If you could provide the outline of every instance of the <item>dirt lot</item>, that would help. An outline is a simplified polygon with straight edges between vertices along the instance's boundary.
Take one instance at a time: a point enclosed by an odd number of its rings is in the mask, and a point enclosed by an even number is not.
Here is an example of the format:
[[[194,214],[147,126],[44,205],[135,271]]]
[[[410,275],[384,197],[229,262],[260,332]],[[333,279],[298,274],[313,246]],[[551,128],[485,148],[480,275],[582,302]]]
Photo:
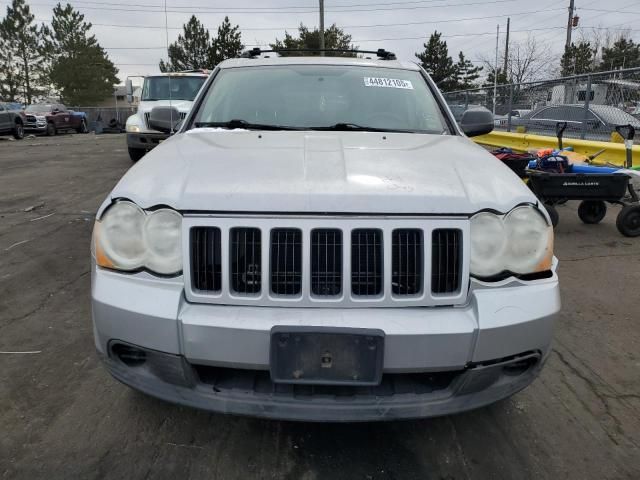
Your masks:
[[[174,406],[137,394],[112,379],[100,365],[94,353],[89,300],[89,243],[94,211],[129,166],[124,137],[92,134],[8,141],[0,138],[0,479],[178,478],[183,479],[285,478],[290,479],[525,479],[603,479],[640,478],[640,254],[640,241],[621,237],[615,229],[615,206],[601,226],[581,225],[572,204],[560,208],[561,222],[556,234],[564,308],[557,325],[553,353],[540,379],[513,398],[490,407],[461,415],[421,421],[355,425],[296,424],[223,416]]]

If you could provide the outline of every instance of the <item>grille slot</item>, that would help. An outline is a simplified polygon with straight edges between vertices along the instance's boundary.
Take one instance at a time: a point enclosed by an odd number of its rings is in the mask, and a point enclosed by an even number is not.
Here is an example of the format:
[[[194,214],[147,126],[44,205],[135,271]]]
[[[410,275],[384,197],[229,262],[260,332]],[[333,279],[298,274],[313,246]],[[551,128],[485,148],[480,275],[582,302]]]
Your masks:
[[[299,295],[301,292],[302,268],[302,232],[297,229],[286,229],[275,229],[271,231],[271,253],[270,274],[271,292],[278,295]]]
[[[219,292],[221,288],[221,232],[219,228],[213,227],[198,227],[191,229],[190,237],[190,244],[192,264],[191,273],[192,284],[195,289],[210,292]]]
[[[342,290],[342,232],[337,229],[316,229],[311,232],[311,291],[313,295],[322,296],[337,296],[341,294]]]
[[[376,296],[381,294],[383,285],[382,276],[383,263],[382,232],[377,229],[357,229],[352,231],[351,239],[352,243],[351,248],[351,285],[353,295],[360,296]]]
[[[234,293],[251,295],[260,293],[261,289],[261,231],[257,228],[232,228],[230,231],[230,285],[231,289]]]
[[[421,230],[417,229],[395,229],[392,234],[392,294],[405,296],[410,295],[418,295],[422,293],[424,264],[423,259],[423,234]]]
[[[455,293],[461,288],[461,251],[462,245],[461,238],[462,232],[457,229],[437,229],[432,231],[432,255],[431,288],[433,294],[440,294]]]

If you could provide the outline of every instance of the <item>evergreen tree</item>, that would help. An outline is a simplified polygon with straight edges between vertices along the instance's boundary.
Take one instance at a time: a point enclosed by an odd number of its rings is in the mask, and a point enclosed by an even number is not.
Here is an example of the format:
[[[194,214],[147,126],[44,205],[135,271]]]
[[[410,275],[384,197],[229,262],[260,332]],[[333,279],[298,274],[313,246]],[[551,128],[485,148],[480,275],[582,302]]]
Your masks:
[[[590,43],[585,41],[581,41],[577,44],[572,43],[565,51],[561,60],[561,75],[564,76],[577,75],[591,72],[593,68],[594,58],[595,52],[592,48]]]
[[[229,18],[225,16],[224,21],[218,28],[216,37],[211,38],[209,32],[196,17],[192,16],[187,24],[183,24],[183,34],[179,35],[178,40],[170,45],[168,51],[169,62],[160,61],[159,67],[162,72],[203,69],[212,69],[223,60],[239,56],[244,47],[241,41],[241,35],[238,25],[232,27]]]
[[[39,88],[42,81],[40,47],[40,33],[38,27],[33,23],[35,18],[25,0],[12,0],[12,5],[7,7],[7,13],[0,26],[0,38],[2,38],[2,52],[1,57],[5,89],[15,92],[15,88],[18,83],[20,95],[25,102],[29,104],[42,92]]]
[[[599,70],[603,71],[624,68],[631,68],[640,66],[640,44],[637,44],[630,38],[621,37],[614,42],[612,46],[603,48],[602,57],[602,61],[599,66]]]
[[[199,20],[193,15],[187,23],[183,25],[183,34],[179,35],[177,41],[169,45],[168,50],[168,62],[160,61],[159,68],[163,72],[212,68],[211,61],[211,40],[209,32]]]
[[[474,66],[472,62],[465,57],[461,50],[459,53],[458,61],[455,66],[456,70],[456,84],[455,88],[459,90],[474,88],[476,85],[476,81],[480,78],[480,73],[484,68],[481,66]]]
[[[237,57],[241,54],[244,47],[241,40],[241,35],[238,25],[232,27],[228,17],[226,15],[223,22],[218,28],[217,35],[212,41],[211,47],[209,55],[210,69],[224,60]]]
[[[286,49],[298,50],[303,49],[318,50],[320,47],[320,34],[319,29],[308,30],[310,29],[301,23],[298,29],[298,36],[297,38],[285,31],[285,38],[282,40],[276,39],[275,43],[270,45],[274,50]],[[353,50],[358,49],[352,43],[352,37],[334,24],[324,31],[325,49],[330,49]],[[355,57],[357,54],[353,52],[343,52],[332,54],[335,56],[348,56]],[[304,52],[300,55],[318,55],[314,52]]]
[[[91,105],[113,95],[113,86],[119,82],[117,76],[118,70],[109,59],[107,54],[97,41],[94,35],[89,34],[92,24],[84,21],[84,15],[75,10],[68,4],[64,7],[59,4],[54,8],[51,27],[42,26],[43,40],[42,52],[46,65],[46,72],[48,80],[60,94],[64,102],[73,105]]]
[[[430,37],[428,43],[424,44],[424,52],[414,54],[419,59],[422,66],[430,75],[433,80],[441,90],[446,91],[455,90],[457,85],[457,69],[452,59],[449,55],[446,41],[441,40],[442,33],[435,31]]]
[[[20,76],[20,71],[18,67],[12,51],[8,44],[8,41],[0,36],[0,100],[15,102],[19,99],[22,82]],[[0,22],[0,34],[2,31],[2,22]]]

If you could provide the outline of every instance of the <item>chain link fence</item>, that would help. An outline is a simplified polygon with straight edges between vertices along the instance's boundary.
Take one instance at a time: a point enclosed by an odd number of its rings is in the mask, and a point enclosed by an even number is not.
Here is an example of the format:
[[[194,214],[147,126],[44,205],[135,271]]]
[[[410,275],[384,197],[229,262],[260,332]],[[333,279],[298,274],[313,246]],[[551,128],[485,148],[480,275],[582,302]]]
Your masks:
[[[136,112],[137,108],[124,104],[127,106],[119,107],[106,107],[84,106],[67,106],[68,109],[79,112],[84,112],[87,117],[88,126],[91,131],[96,131],[98,125],[102,128],[116,128],[121,127],[123,130],[127,118]]]
[[[609,141],[623,141],[616,132],[616,126],[630,125],[640,130],[640,68],[627,69],[515,84],[498,85],[494,95],[494,86],[444,93],[445,98],[458,122],[465,110],[484,107],[495,113],[495,130],[537,134],[555,137],[557,122],[567,122],[563,137]]]

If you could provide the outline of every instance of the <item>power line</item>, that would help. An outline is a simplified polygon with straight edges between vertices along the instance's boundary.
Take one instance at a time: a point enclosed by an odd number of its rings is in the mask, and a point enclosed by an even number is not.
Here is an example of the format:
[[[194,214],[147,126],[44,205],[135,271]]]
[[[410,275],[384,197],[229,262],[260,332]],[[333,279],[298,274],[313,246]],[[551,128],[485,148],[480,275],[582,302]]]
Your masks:
[[[294,11],[272,10],[264,10],[257,12],[254,8],[245,10],[233,10],[233,7],[221,9],[220,7],[202,7],[198,10],[172,10],[176,8],[195,8],[193,7],[178,7],[174,6],[173,9],[167,9],[167,13],[194,14],[225,14],[229,13],[238,14],[250,14],[255,16],[256,13],[263,14],[281,14],[285,13],[300,14],[317,14],[316,9],[305,11],[300,10]],[[489,1],[477,1],[473,2],[441,5],[430,5],[406,7],[376,8],[339,10],[331,9],[325,11],[338,13],[386,11],[411,10],[443,8],[448,8],[464,6],[482,5],[513,2],[519,0],[493,0]],[[135,12],[140,13],[165,13],[163,10],[153,6],[149,9],[142,10],[135,8],[111,8],[74,5],[76,9],[81,9],[105,11],[125,11],[131,13]],[[57,4],[32,2],[30,5],[44,6],[53,6]],[[119,5],[135,6],[137,4],[116,4]],[[145,4],[144,7],[150,7]]]

